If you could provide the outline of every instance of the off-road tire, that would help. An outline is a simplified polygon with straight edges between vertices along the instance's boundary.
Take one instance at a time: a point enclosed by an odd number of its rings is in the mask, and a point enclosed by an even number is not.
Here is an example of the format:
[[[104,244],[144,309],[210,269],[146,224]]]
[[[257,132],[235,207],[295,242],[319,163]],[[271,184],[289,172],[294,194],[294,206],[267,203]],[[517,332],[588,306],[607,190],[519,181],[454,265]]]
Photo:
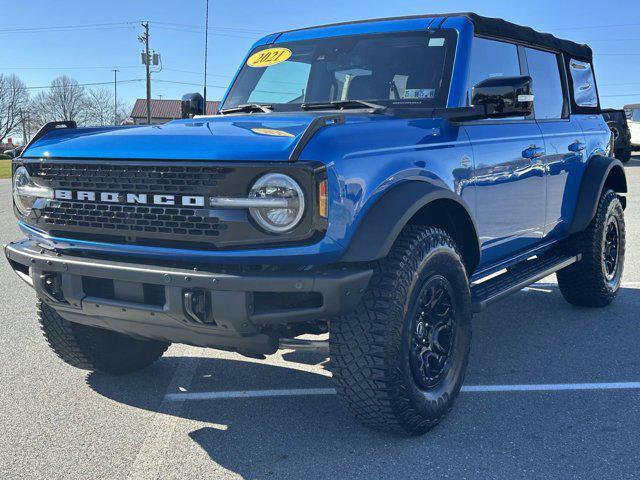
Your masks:
[[[626,163],[630,161],[632,152],[631,149],[626,149],[616,154],[616,158],[620,160],[621,162]]]
[[[613,136],[613,150],[615,158],[616,158],[625,163],[629,161],[631,156],[631,150],[623,147],[627,144],[628,139],[626,133],[628,129],[616,121],[609,121],[607,124]]]
[[[38,302],[38,317],[42,331],[51,349],[66,363],[76,368],[116,375],[130,373],[145,368],[162,356],[170,344],[151,340],[139,340],[116,332],[67,321],[46,304]]]
[[[595,217],[589,225],[587,229],[573,237],[567,245],[573,253],[579,253],[583,256],[580,261],[557,272],[558,283],[560,290],[566,301],[576,306],[597,307],[604,307],[613,301],[619,290],[624,267],[625,247],[625,228],[623,208],[619,198],[613,190],[607,189],[603,193],[599,201]],[[618,240],[617,269],[613,278],[607,278],[606,267],[602,264],[605,253],[605,238],[607,225],[613,219],[617,222],[619,242]]]
[[[408,226],[402,232],[386,258],[373,264],[374,274],[361,302],[354,312],[332,320],[330,324],[330,351],[333,379],[340,398],[357,419],[369,427],[412,435],[422,434],[438,424],[451,408],[462,385],[468,361],[471,336],[471,300],[468,279],[460,254],[450,236],[442,229],[420,226]],[[448,369],[444,371],[440,383],[431,388],[422,388],[419,384],[409,358],[412,353],[413,328],[419,293],[431,282],[445,278],[451,288],[451,301],[455,328]]]

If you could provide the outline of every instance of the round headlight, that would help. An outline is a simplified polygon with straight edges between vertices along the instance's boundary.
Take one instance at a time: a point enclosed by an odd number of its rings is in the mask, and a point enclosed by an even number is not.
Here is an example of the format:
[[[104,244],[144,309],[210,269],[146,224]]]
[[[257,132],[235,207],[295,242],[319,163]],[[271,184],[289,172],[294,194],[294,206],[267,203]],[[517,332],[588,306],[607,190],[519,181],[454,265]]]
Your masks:
[[[249,193],[249,198],[257,199],[272,200],[272,206],[265,202],[266,207],[250,208],[250,213],[252,217],[261,227],[270,232],[279,233],[289,231],[299,223],[304,213],[305,204],[303,191],[295,180],[288,176],[282,174],[272,173],[259,178],[255,183]]]
[[[20,195],[19,190],[24,187],[28,187],[33,184],[27,170],[24,166],[20,166],[16,170],[13,176],[13,198],[17,209],[21,215],[25,216],[29,215],[37,198],[33,196]]]

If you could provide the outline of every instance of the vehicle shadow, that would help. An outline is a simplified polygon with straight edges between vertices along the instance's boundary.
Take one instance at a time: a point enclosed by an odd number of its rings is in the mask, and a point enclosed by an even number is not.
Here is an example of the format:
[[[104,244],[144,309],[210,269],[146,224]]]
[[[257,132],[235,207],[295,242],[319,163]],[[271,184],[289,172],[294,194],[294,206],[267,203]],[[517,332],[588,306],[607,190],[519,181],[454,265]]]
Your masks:
[[[634,435],[640,412],[628,408],[630,392],[598,392],[578,393],[557,392],[532,394],[461,394],[455,407],[443,423],[423,437],[402,437],[368,430],[355,422],[342,407],[335,395],[188,401],[170,414],[203,423],[187,434],[212,460],[211,468],[220,466],[245,478],[424,478],[425,473],[453,477],[514,478],[527,471],[551,478],[580,478],[580,470],[595,477],[611,475],[611,464],[626,468],[620,457],[634,458],[636,442],[619,440]],[[636,313],[640,305],[640,289],[623,289],[617,301],[605,310],[570,307],[562,299],[556,286],[542,285],[514,295],[477,316],[467,384],[574,383],[608,381],[638,381],[639,360],[636,352],[640,339]],[[327,359],[315,353],[298,353],[286,355],[294,368],[252,361],[200,358],[190,391],[223,391],[331,387],[331,379],[323,374],[300,370],[306,365],[318,365]],[[119,378],[90,373],[86,383],[100,395],[140,409],[158,411],[173,373],[182,359],[168,356],[143,372]],[[594,358],[608,351],[615,344],[617,361],[607,368]],[[597,458],[599,462],[577,466],[566,460],[575,456]],[[181,461],[184,451],[171,451],[164,464]]]

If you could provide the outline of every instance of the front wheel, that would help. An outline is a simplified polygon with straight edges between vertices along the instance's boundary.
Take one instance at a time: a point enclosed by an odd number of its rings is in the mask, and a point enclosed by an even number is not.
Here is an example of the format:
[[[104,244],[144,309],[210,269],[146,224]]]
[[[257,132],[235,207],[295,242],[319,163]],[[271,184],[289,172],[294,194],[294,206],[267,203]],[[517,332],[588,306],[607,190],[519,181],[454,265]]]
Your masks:
[[[374,428],[416,435],[424,433],[437,424],[451,408],[461,388],[468,361],[471,336],[471,305],[469,285],[464,265],[451,237],[443,230],[429,227],[409,226],[400,235],[387,258],[376,263],[374,277],[358,308],[351,314],[332,320],[330,327],[331,362],[334,381],[339,395],[352,413],[363,423]]]
[[[158,341],[137,339],[112,331],[70,322],[61,317],[55,310],[40,301],[38,307],[38,315],[42,331],[52,350],[66,363],[77,368],[111,374],[122,374],[134,372],[148,366],[162,356],[170,344]]]
[[[616,193],[612,190],[606,190],[601,196],[595,216],[587,229],[574,237],[573,242],[570,246],[572,251],[582,255],[582,260],[557,272],[558,285],[563,296],[570,303],[577,306],[598,307],[603,307],[611,303],[617,295],[620,288],[624,268],[625,250],[625,223],[622,205]]]

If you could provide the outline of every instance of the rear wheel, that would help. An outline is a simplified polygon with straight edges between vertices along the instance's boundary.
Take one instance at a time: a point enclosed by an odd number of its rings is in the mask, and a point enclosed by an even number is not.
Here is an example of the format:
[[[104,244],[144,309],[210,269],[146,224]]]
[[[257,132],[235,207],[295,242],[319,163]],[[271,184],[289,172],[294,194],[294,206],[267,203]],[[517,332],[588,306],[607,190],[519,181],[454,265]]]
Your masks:
[[[621,161],[621,162],[626,163],[631,159],[631,153],[632,155],[631,149],[625,149],[615,156]]]
[[[42,331],[50,347],[61,359],[70,365],[81,369],[112,374],[122,374],[134,372],[148,366],[162,356],[170,344],[151,340],[140,340],[112,331],[83,325],[65,320],[54,309],[39,301],[38,308],[38,315]]]
[[[564,297],[569,303],[580,306],[597,307],[602,307],[611,303],[619,291],[624,268],[625,248],[625,225],[622,205],[616,193],[611,190],[606,190],[601,196],[595,217],[587,229],[576,236],[571,250],[582,255],[582,260],[558,272],[557,277],[560,290]]]
[[[451,408],[462,384],[468,360],[471,335],[471,303],[467,276],[459,253],[451,237],[445,231],[435,228],[410,226],[403,231],[386,259],[376,262],[374,277],[358,308],[352,313],[332,321],[330,328],[331,361],[334,381],[339,394],[350,411],[364,424],[379,429],[402,432],[413,435],[422,434],[437,424]]]
[[[625,163],[629,161],[631,156],[631,150],[628,148],[623,148],[625,140],[623,133],[621,133],[625,131],[625,128],[617,122],[611,121],[607,123],[609,127],[613,137],[615,157],[621,161]]]

